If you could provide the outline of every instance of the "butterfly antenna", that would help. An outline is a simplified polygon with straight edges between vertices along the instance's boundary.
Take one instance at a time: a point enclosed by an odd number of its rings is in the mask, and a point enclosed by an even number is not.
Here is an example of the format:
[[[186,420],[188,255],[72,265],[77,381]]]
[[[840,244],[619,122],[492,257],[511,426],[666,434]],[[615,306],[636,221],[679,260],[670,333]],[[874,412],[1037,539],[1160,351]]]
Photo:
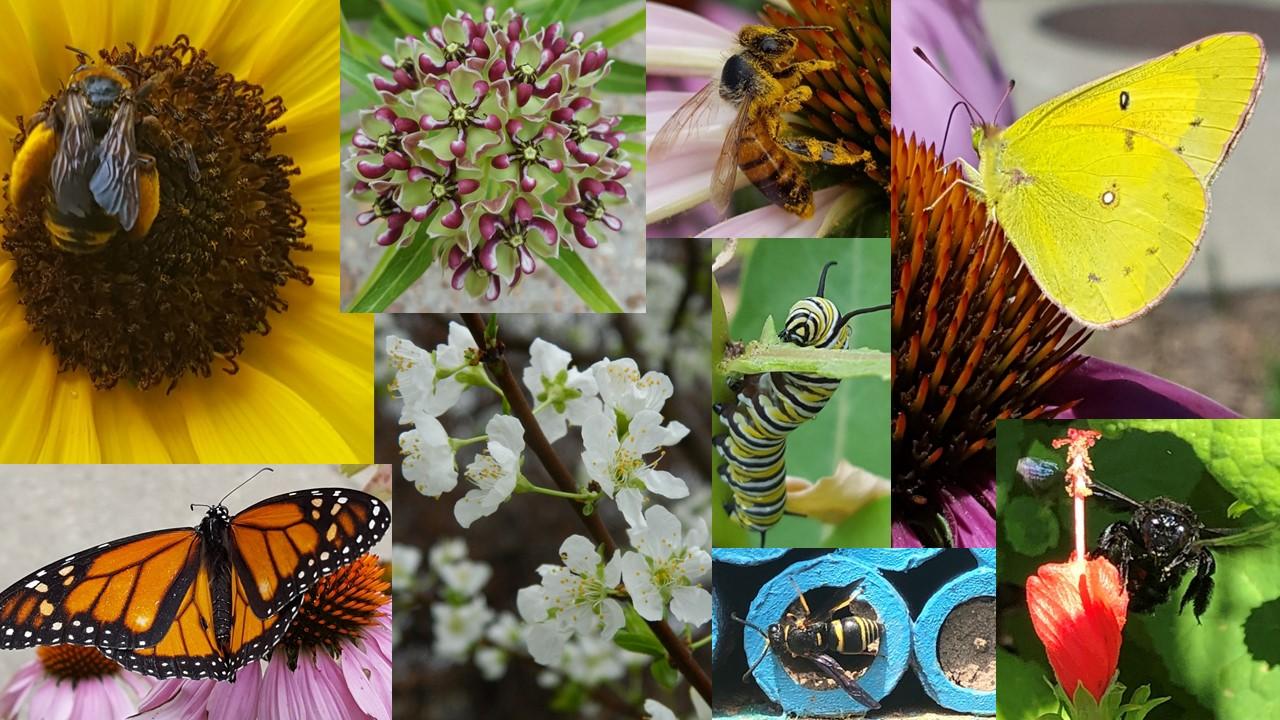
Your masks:
[[[912,51],[927,64],[956,94],[970,113],[971,118],[976,115],[979,121],[986,125],[986,121],[967,99],[966,97],[935,64],[920,47],[915,46]]]
[[[971,126],[975,124],[975,117],[966,101],[961,100],[956,102],[950,110],[946,127],[943,137],[943,142],[938,153],[945,158],[945,144],[948,138],[951,125],[954,119],[956,108],[964,108],[969,117],[969,121]]]
[[[269,467],[264,467],[256,472],[229,492],[219,501],[219,505],[223,504],[228,497],[235,492],[264,472],[273,472],[273,469]]]
[[[1015,86],[1015,80],[1010,79],[1008,86],[1004,95],[998,104],[994,114],[997,118],[1001,110],[1006,102],[1008,101]]]
[[[752,629],[761,635],[765,641],[765,647],[761,654],[742,676],[744,682],[763,661],[768,654],[770,649],[769,635],[754,624],[739,617],[735,613],[731,613],[730,617],[734,620]]]

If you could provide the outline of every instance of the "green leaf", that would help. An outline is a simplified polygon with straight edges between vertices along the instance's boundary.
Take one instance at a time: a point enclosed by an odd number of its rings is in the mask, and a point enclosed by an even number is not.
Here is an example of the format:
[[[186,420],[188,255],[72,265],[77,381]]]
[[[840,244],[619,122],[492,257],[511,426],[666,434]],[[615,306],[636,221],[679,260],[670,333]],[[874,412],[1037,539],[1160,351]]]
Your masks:
[[[796,301],[814,294],[822,266],[833,259],[839,263],[829,271],[825,295],[844,311],[886,303],[890,298],[890,248],[887,239],[788,239],[740,241],[738,255],[744,257],[738,293],[740,300],[729,326],[734,339],[754,339],[768,316],[782,318]],[[844,380],[824,409],[814,418],[787,436],[786,473],[814,480],[831,474],[841,459],[883,477],[890,477],[891,444],[887,419],[890,413],[890,382],[876,374]],[[767,536],[768,544],[780,547],[820,547],[829,531],[823,524],[807,518],[785,517]],[[888,356],[890,341],[889,312],[861,315],[851,320],[852,334],[849,345]],[[889,544],[888,522],[867,530],[880,534],[882,547]]]
[[[424,3],[426,23],[432,26],[438,26],[445,17],[453,12],[455,7],[454,3],[449,0],[425,0]]]
[[[630,134],[633,133],[643,133],[646,128],[646,118],[642,115],[622,115],[619,123],[615,128],[616,131]]]
[[[645,620],[639,616],[633,606],[627,603],[624,607],[625,624],[614,636],[614,644],[626,650],[659,658],[666,658],[666,649]]]
[[[591,270],[573,250],[562,247],[558,258],[549,257],[544,260],[586,304],[594,313],[619,313],[624,311],[599,281]]]
[[[642,141],[634,140],[625,140],[620,143],[620,148],[628,153],[627,160],[635,170],[642,171],[646,168],[645,157],[645,147]]]
[[[553,0],[541,15],[531,22],[529,28],[534,29],[543,28],[555,22],[566,24],[570,16],[577,7],[579,0]]]
[[[822,537],[822,545],[826,547],[885,547],[890,544],[885,529],[890,526],[892,499],[890,495],[873,501],[839,525],[831,527],[831,531]]]
[[[1044,681],[1046,669],[1002,648],[997,648],[997,673],[998,701],[997,720],[1030,720],[1048,714],[1056,719],[1057,701],[1052,690]]]
[[[680,674],[674,668],[668,660],[662,659],[650,664],[650,670],[651,674],[660,685],[669,690],[674,689],[680,680]]]
[[[713,451],[711,474],[713,481],[712,534],[714,547],[743,547],[756,544],[750,541],[755,535],[729,519],[723,508],[732,497],[732,490],[719,476],[719,468],[723,460],[718,452]],[[733,394],[728,386],[727,378],[720,369],[726,343],[729,341],[729,327],[720,291],[716,279],[713,274],[711,291],[712,305],[712,403],[727,403],[733,401]],[[712,415],[712,430],[713,436],[727,432],[713,410]]]
[[[362,63],[368,65],[376,62],[381,54],[377,47],[365,38],[355,33],[351,28],[345,14],[340,16],[340,39],[342,49]]]
[[[742,355],[726,362],[725,371],[736,374],[756,374],[775,371],[799,372],[840,379],[863,377],[872,377],[888,380],[891,374],[891,356],[885,352],[869,350],[840,350],[808,348],[782,343],[767,345],[758,341],[748,344]]]
[[[624,94],[639,94],[646,92],[645,75],[645,68],[641,65],[620,60],[612,60],[609,74],[595,86],[602,92]]]
[[[572,21],[577,23],[583,20],[599,16],[608,12],[612,11],[619,6],[618,0],[581,0],[577,7],[569,16]]]
[[[418,229],[408,247],[397,245],[388,248],[370,276],[347,308],[346,312],[382,312],[425,272],[433,264],[435,239],[427,239],[426,225],[422,224]]]
[[[1034,556],[1042,554],[1057,545],[1059,537],[1059,528],[1057,516],[1038,499],[1026,496],[1020,496],[1010,500],[1001,517],[1001,527],[1006,539],[1014,550],[1024,555]]]
[[[586,41],[585,46],[595,42],[601,42],[606,48],[611,48],[635,34],[644,30],[645,26],[645,10],[643,7],[635,13],[606,28]]]
[[[426,29],[422,27],[425,16],[417,21],[411,19],[407,13],[398,6],[407,4],[400,0],[382,0],[382,6],[385,16],[405,35],[417,35]]]
[[[558,687],[550,702],[550,709],[562,713],[577,715],[580,711],[583,704],[588,698],[588,694],[584,686],[577,682],[567,681]]]
[[[348,90],[350,94],[342,98],[342,105],[349,107],[366,107],[379,103],[380,98],[368,77],[368,73],[375,71],[351,54],[343,53],[341,57],[340,68],[340,74],[347,82],[349,86]]]

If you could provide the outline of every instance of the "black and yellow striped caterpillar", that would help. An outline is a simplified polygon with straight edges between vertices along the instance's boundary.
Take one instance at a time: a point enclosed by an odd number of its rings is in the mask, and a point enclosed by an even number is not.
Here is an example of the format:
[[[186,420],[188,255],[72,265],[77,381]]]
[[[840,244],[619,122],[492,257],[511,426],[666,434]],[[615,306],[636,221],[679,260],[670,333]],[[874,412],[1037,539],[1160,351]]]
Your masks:
[[[760,533],[763,548],[766,532],[780,520],[785,510],[785,452],[787,435],[800,425],[816,416],[838,387],[841,380],[808,374],[787,372],[772,372],[755,377],[756,392],[749,394],[741,391],[741,386],[732,386],[737,393],[737,406],[716,405],[714,409],[729,432],[714,439],[714,445],[725,461],[719,468],[720,476],[732,490],[734,496],[725,504],[725,511],[733,521],[746,528]],[[836,262],[832,261],[823,266],[815,296],[803,298],[793,305],[778,336],[781,341],[800,346],[843,350],[852,332],[848,321],[860,314],[890,308],[884,305],[856,310],[841,315],[834,303],[824,297],[826,274]]]

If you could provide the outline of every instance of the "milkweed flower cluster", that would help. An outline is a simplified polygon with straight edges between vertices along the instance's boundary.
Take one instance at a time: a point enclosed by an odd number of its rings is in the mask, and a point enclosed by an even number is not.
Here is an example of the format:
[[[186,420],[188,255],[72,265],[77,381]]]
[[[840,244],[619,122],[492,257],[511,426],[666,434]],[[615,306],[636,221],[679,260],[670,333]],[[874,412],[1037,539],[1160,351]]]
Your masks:
[[[401,435],[405,476],[427,495],[437,497],[456,489],[463,478],[473,487],[453,506],[456,519],[464,529],[492,514],[519,492],[540,492],[561,496],[595,509],[611,501],[628,524],[626,539],[617,549],[607,548],[582,535],[570,535],[559,547],[559,562],[538,566],[539,582],[520,589],[515,597],[519,618],[492,610],[479,590],[488,579],[487,565],[467,560],[461,540],[440,541],[429,552],[430,573],[442,586],[432,612],[436,656],[455,661],[471,656],[487,678],[500,677],[512,654],[527,654],[557,677],[562,675],[589,684],[622,677],[627,667],[650,660],[648,656],[621,650],[613,641],[629,616],[695,628],[711,620],[711,597],[705,586],[710,574],[709,535],[703,518],[684,522],[669,508],[653,503],[656,496],[677,500],[691,495],[685,480],[657,467],[662,451],[687,437],[689,428],[661,414],[675,390],[669,377],[657,371],[644,372],[631,358],[603,359],[587,367],[577,368],[570,353],[540,338],[530,343],[530,364],[520,373],[535,419],[551,442],[581,428],[581,475],[576,494],[534,486],[521,472],[526,450],[523,428],[517,419],[500,411],[486,420],[484,436],[450,439],[439,419],[445,410],[475,391],[502,393],[485,374],[478,351],[462,325],[451,323],[448,340],[428,351],[393,335],[386,339],[387,354],[395,375],[391,388],[403,401],[402,423],[413,425]],[[471,444],[483,446],[460,477],[456,451]]]
[[[608,208],[627,199],[622,181],[632,171],[617,127],[621,118],[602,113],[597,85],[610,71],[608,52],[599,42],[584,46],[583,32],[566,36],[560,23],[535,28],[516,11],[487,8],[479,19],[459,10],[419,37],[401,38],[381,60],[387,74],[368,76],[382,103],[362,111],[346,167],[355,178],[351,195],[367,207],[357,218],[359,225],[379,224],[378,245],[409,243],[420,230],[437,242],[431,251],[449,267],[452,288],[489,300],[536,270],[540,259],[558,256],[562,247],[597,248],[606,231],[620,232],[623,224]]]

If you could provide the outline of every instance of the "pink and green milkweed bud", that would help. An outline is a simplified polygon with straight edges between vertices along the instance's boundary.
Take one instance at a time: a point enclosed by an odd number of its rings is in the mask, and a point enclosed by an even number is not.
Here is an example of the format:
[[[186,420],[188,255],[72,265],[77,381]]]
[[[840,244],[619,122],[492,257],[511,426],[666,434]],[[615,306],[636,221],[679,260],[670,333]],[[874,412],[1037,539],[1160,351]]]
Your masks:
[[[433,252],[449,266],[452,287],[491,300],[539,267],[539,259],[558,256],[561,247],[596,248],[608,231],[619,232],[623,224],[607,207],[627,201],[623,180],[631,171],[617,117],[603,114],[596,85],[609,73],[608,52],[598,43],[583,47],[583,33],[565,37],[559,22],[543,28],[528,27],[525,17],[510,9],[501,14],[488,7],[480,20],[460,10],[418,37],[401,38],[381,60],[388,74],[369,76],[382,104],[362,111],[346,166],[355,178],[351,196],[367,205],[357,218],[359,225],[383,224],[376,243],[386,246],[411,242],[419,232],[436,241]]]

